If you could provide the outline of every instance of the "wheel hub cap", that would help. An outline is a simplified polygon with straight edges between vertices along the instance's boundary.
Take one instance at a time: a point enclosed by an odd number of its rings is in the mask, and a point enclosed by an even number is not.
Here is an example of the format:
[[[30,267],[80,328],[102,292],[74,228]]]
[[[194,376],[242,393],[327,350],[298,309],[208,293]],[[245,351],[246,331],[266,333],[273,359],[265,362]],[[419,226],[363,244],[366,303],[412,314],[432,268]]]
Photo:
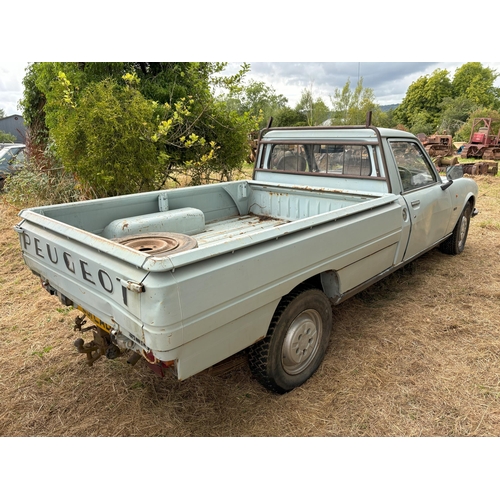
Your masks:
[[[301,313],[292,323],[284,340],[282,352],[282,362],[284,370],[291,375],[299,373],[305,369],[313,359],[319,345],[322,334],[321,318],[317,311],[310,309]]]
[[[466,217],[462,217],[460,229],[460,244],[462,244],[464,240],[466,232],[467,226],[467,219]]]

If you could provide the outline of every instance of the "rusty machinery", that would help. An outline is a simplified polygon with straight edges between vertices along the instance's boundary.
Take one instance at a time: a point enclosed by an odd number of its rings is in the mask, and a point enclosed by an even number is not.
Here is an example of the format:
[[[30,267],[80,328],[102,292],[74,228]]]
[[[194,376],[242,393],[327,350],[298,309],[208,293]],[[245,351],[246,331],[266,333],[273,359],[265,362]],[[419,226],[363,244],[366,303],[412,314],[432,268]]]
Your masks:
[[[439,172],[445,172],[449,166],[461,164],[464,174],[473,175],[497,175],[498,171],[498,165],[496,161],[486,160],[482,160],[464,163],[460,163],[457,156],[454,156],[446,158],[438,157],[434,159],[434,164]]]
[[[449,156],[453,154],[453,144],[451,135],[439,135],[435,134],[430,136],[426,136],[428,135],[421,133],[416,135],[428,153],[430,157],[434,157],[443,156],[441,157]]]
[[[500,133],[496,135],[491,134],[491,118],[477,118],[473,120],[469,142],[464,145],[461,152],[461,158],[481,158],[485,160],[500,160]]]

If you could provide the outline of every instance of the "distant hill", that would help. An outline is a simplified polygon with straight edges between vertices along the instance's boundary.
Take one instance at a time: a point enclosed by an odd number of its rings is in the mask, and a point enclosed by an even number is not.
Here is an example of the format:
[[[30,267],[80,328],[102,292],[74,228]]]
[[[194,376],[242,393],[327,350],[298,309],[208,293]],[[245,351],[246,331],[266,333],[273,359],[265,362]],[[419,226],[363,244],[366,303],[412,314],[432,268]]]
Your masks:
[[[399,106],[399,102],[398,104],[393,104],[381,105],[379,106],[381,111],[384,112],[388,112],[389,110],[397,108]]]

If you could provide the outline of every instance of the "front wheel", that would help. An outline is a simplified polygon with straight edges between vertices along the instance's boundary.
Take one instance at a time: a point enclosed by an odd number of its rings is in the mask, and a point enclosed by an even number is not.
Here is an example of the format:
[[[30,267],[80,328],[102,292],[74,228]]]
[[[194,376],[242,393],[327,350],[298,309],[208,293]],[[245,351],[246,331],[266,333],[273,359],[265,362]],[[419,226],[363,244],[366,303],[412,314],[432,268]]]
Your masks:
[[[452,233],[449,238],[442,243],[440,247],[441,251],[446,254],[455,255],[462,253],[464,249],[470,224],[471,212],[471,205],[469,202],[462,212]]]
[[[286,296],[282,299],[274,315],[266,337],[249,348],[249,363],[252,373],[262,385],[273,392],[283,394],[303,384],[317,369],[323,360],[328,344],[332,328],[332,311],[330,301],[323,292],[317,289],[300,288]]]

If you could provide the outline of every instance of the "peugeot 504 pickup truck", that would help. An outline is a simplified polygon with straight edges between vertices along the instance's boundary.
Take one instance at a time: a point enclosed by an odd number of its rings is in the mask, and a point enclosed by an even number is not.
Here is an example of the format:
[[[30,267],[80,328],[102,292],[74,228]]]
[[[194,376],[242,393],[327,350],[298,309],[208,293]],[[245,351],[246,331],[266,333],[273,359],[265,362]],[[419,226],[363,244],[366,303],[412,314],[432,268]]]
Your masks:
[[[119,196],[22,210],[16,227],[24,260],[51,295],[57,295],[63,304],[80,309],[86,316],[76,317],[80,327],[89,319],[92,323],[93,341],[75,340],[75,345],[91,365],[101,354],[112,358],[126,351],[132,364],[143,358],[160,375],[171,372],[182,381],[242,351],[247,352],[249,365],[255,378],[270,391],[283,394],[306,382],[324,359],[332,329],[332,308],[438,245],[445,254],[460,254],[464,249],[471,217],[476,214],[477,184],[455,165],[442,178],[417,137],[407,132],[373,127],[367,122],[365,126],[276,128],[262,129],[252,179]]]

